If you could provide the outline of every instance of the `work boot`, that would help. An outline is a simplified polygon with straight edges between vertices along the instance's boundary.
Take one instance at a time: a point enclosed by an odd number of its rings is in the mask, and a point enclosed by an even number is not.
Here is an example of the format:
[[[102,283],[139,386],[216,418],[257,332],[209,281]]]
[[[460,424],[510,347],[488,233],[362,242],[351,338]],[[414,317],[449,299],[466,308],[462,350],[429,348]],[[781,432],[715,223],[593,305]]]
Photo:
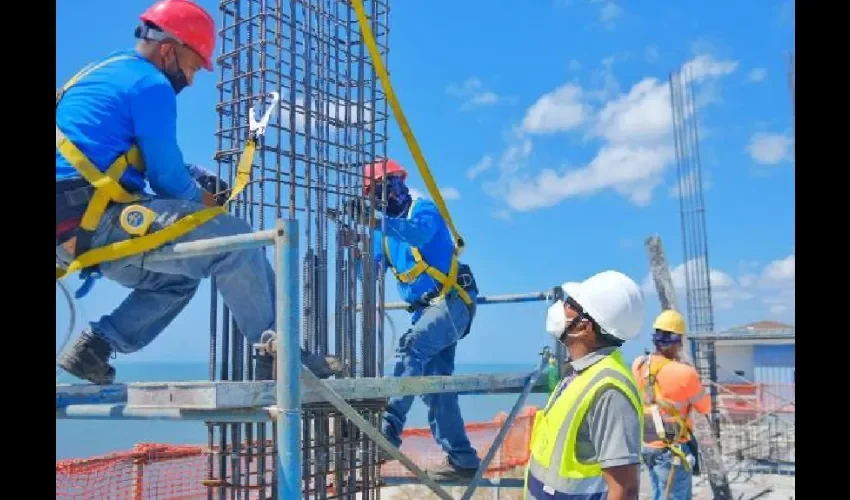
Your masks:
[[[326,379],[332,376],[339,376],[343,374],[345,367],[339,358],[332,356],[320,356],[301,349],[301,363],[320,379]],[[264,353],[256,356],[255,380],[274,380],[274,358],[271,354]]]
[[[115,369],[107,362],[114,353],[107,341],[90,330],[86,328],[72,345],[61,353],[57,363],[64,370],[77,378],[85,380],[97,385],[108,385],[113,383],[115,378]]]
[[[436,481],[458,481],[471,480],[475,475],[478,469],[462,468],[456,467],[449,462],[448,457],[441,464],[434,467],[429,467],[426,472],[430,478]]]

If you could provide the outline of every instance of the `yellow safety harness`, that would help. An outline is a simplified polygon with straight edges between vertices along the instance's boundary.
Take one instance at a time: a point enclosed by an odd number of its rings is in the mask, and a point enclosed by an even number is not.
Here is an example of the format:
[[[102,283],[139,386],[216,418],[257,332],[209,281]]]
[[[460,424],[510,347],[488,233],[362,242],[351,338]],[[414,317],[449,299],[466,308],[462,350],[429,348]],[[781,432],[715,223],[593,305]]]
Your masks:
[[[687,424],[687,420],[678,409],[674,403],[656,397],[656,391],[661,391],[657,379],[658,373],[673,361],[663,356],[657,364],[652,364],[652,354],[647,354],[645,361],[640,364],[646,364],[646,388],[645,407],[650,410],[653,423],[656,432],[664,446],[681,459],[683,466],[690,471],[690,465],[679,444],[689,439],[691,431]],[[659,408],[666,408],[677,427],[677,434],[672,438],[668,437]]]
[[[448,275],[445,274],[436,268],[429,265],[423,258],[419,249],[411,245],[410,249],[414,260],[414,266],[404,272],[399,272],[393,263],[390,254],[388,243],[388,237],[384,234],[382,240],[385,255],[389,263],[389,267],[398,281],[407,284],[414,282],[421,274],[425,273],[443,286],[435,298],[443,297],[453,289],[457,292],[459,297],[469,306],[473,303],[472,298],[457,282],[459,264],[457,252],[453,252]],[[408,211],[408,218],[412,214],[417,200],[413,200]]]
[[[147,229],[155,216],[152,211],[141,205],[128,205],[121,214],[122,227],[127,219],[131,224],[136,220],[138,228],[130,239],[91,249],[91,238],[100,220],[110,203],[130,204],[141,199],[140,195],[128,193],[120,184],[120,179],[127,168],[132,167],[143,173],[145,169],[140,152],[135,144],[111,164],[105,173],[101,173],[88,157],[56,126],[56,146],[58,151],[95,190],[78,227],[73,261],[66,267],[56,266],[56,279],[60,280],[74,271],[86,270],[104,262],[112,261],[153,250],[188,233],[216,216],[227,213],[227,205],[242,192],[249,182],[258,139],[264,133],[269,119],[279,100],[279,94],[272,92],[273,103],[259,122],[255,121],[252,107],[250,113],[249,136],[237,167],[236,179],[230,195],[222,206],[209,207],[188,215],[157,231],[147,234]],[[99,68],[132,57],[122,54],[88,66],[75,75],[57,92],[56,99],[57,108],[64,94],[83,78]]]
[[[424,262],[417,248],[411,248],[416,265],[410,270],[396,276],[401,281],[406,283],[413,282],[423,271],[443,285],[441,295],[445,295],[450,289],[455,288],[464,301],[471,305],[472,300],[461,287],[457,285],[457,269],[459,256],[465,246],[465,242],[454,225],[442,195],[432,175],[422,152],[416,140],[412,130],[404,114],[398,99],[391,84],[388,73],[384,65],[373,33],[368,20],[362,0],[352,0],[351,2],[356,14],[357,20],[364,42],[389,104],[395,116],[413,158],[429,192],[452,235],[454,242],[454,253],[449,274],[445,275]]]

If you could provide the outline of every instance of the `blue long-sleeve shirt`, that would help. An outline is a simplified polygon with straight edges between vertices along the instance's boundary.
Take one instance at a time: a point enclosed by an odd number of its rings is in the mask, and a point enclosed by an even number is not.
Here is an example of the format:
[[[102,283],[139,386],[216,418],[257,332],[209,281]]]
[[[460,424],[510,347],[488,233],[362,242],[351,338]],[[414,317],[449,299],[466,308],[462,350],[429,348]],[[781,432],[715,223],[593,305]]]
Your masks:
[[[177,118],[176,95],[166,76],[151,63],[133,50],[112,53],[107,58],[119,55],[128,55],[129,59],[120,60],[101,67],[87,75],[65,93],[57,109],[57,125],[74,144],[103,172],[136,142],[146,167],[144,175],[132,168],[127,169],[121,179],[122,186],[130,192],[136,193],[144,190],[146,180],[152,192],[162,197],[202,202],[202,191],[184,167],[183,155],[178,145],[176,127]],[[77,171],[56,150],[56,181],[79,178]]]
[[[424,260],[444,274],[448,274],[454,247],[454,243],[449,229],[434,203],[425,199],[418,199],[413,202],[406,217],[384,217],[386,232],[386,244],[389,256],[384,252],[383,233],[375,229],[373,237],[373,265],[378,273],[382,264],[386,268],[393,264],[400,273],[409,271],[415,264],[410,247],[418,247]],[[408,284],[398,281],[397,286],[400,297],[406,302],[411,303],[417,301],[425,294],[442,285],[423,272],[414,282]],[[359,261],[357,270],[358,278],[363,277]]]

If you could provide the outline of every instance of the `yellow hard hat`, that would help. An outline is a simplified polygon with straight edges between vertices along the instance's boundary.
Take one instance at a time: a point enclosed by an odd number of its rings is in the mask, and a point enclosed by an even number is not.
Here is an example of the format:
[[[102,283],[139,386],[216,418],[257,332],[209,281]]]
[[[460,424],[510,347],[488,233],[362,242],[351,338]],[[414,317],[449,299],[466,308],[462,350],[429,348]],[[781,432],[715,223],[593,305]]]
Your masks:
[[[655,320],[653,327],[654,329],[681,335],[685,335],[686,328],[685,319],[681,314],[674,310],[664,310]]]

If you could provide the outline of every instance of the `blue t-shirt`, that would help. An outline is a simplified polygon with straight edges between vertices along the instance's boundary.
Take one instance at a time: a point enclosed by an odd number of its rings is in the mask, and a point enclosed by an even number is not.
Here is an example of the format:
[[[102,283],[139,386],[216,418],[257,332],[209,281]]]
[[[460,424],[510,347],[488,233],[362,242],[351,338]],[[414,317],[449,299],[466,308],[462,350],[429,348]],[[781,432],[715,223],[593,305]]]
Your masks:
[[[127,169],[121,180],[123,187],[131,192],[141,192],[145,187],[145,180],[156,195],[168,198],[201,201],[202,192],[185,168],[182,153],[177,142],[176,123],[177,118],[176,95],[166,76],[150,62],[133,50],[112,53],[105,59],[120,55],[129,57],[98,68],[81,79],[64,94],[57,108],[57,127],[103,172],[135,143],[140,150],[146,169],[144,175],[132,168]],[[74,168],[56,151],[56,181],[81,177]]]
[[[406,216],[384,218],[386,226],[386,246],[388,253],[384,250],[383,233],[376,229],[373,234],[373,265],[378,269],[382,262],[388,267],[392,263],[399,272],[406,272],[416,265],[410,247],[417,247],[426,263],[447,275],[454,250],[454,243],[449,228],[433,201],[425,199],[417,199],[412,204]],[[397,283],[399,295],[405,302],[412,303],[422,298],[423,295],[442,285],[424,272],[413,283]],[[474,301],[476,296],[471,295]]]

